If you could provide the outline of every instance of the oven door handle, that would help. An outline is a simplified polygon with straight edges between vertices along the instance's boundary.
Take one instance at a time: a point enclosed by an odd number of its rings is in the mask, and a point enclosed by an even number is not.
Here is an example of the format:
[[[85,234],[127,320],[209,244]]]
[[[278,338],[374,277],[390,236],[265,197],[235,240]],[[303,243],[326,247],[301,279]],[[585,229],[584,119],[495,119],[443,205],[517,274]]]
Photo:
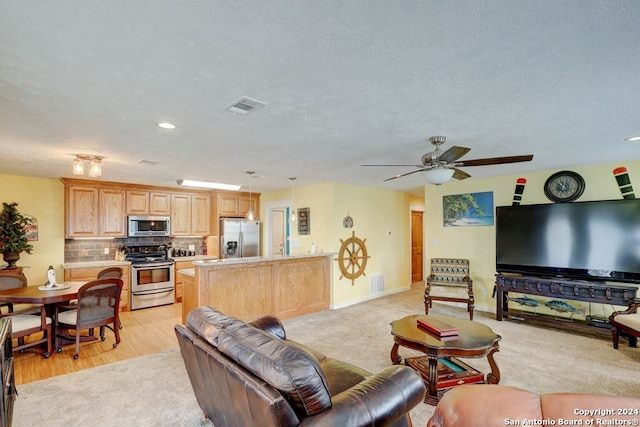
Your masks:
[[[136,291],[132,292],[132,295],[152,295],[157,294],[166,293],[174,291],[174,288],[163,288],[161,289],[145,291]]]
[[[171,267],[175,265],[174,261],[169,263],[153,264],[141,264],[135,265],[137,264],[132,264],[132,268],[137,271],[138,270],[145,270],[161,268],[166,267]]]

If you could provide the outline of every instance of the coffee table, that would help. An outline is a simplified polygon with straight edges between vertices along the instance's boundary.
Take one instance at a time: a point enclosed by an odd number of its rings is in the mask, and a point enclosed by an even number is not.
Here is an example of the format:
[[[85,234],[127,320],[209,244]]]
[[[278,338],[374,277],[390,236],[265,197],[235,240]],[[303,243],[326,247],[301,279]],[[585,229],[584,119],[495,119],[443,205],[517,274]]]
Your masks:
[[[393,364],[400,364],[404,362],[418,371],[423,376],[428,389],[425,403],[436,405],[443,393],[451,387],[464,383],[461,379],[460,384],[438,384],[438,359],[446,359],[466,368],[473,369],[467,365],[459,362],[453,357],[474,358],[486,357],[492,371],[486,374],[484,382],[490,384],[498,384],[500,380],[500,372],[492,354],[499,351],[499,342],[501,338],[487,326],[477,322],[446,315],[411,315],[391,322],[391,332],[394,337],[394,343],[390,355]],[[447,337],[441,338],[416,325],[419,318],[428,321],[432,319],[446,323],[458,329],[459,333],[457,337]],[[425,364],[410,363],[398,354],[399,347],[409,348],[426,354],[428,361],[428,369],[419,369]]]

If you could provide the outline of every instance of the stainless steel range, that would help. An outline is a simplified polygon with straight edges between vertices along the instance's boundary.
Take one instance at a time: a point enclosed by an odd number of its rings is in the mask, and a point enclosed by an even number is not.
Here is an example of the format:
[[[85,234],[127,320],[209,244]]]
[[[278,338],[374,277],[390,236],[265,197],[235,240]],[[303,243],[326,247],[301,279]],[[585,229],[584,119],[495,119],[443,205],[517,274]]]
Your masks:
[[[169,304],[173,304],[175,296],[174,261],[167,256],[167,247],[163,244],[153,246],[125,246],[125,259],[131,262],[131,309],[133,310]]]

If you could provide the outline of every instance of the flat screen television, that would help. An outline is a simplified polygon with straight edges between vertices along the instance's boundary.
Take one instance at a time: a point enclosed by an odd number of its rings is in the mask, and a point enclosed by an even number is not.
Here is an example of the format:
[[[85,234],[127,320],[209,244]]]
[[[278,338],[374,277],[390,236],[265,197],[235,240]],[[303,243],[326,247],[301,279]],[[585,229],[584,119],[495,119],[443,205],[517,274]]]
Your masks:
[[[640,283],[640,199],[622,199],[618,200],[496,207],[496,270],[500,273],[514,273],[550,277],[562,277],[586,280],[603,280]]]

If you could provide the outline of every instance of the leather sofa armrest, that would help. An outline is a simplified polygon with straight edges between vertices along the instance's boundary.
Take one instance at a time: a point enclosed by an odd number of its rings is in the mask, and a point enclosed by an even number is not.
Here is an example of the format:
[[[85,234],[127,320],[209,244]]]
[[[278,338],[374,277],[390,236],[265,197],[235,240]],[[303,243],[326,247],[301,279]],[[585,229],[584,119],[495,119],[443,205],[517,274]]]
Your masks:
[[[368,377],[356,385],[338,394],[332,398],[332,407],[313,417],[303,419],[301,426],[328,425],[360,426],[389,425],[400,420],[399,425],[405,425],[404,418],[409,411],[424,400],[426,389],[424,383],[418,374],[407,366],[393,365],[378,373]]]
[[[283,340],[286,340],[286,333],[284,327],[279,319],[274,316],[270,315],[266,315],[252,320],[247,323],[251,325],[275,336]]]

